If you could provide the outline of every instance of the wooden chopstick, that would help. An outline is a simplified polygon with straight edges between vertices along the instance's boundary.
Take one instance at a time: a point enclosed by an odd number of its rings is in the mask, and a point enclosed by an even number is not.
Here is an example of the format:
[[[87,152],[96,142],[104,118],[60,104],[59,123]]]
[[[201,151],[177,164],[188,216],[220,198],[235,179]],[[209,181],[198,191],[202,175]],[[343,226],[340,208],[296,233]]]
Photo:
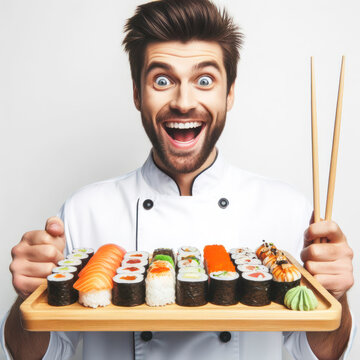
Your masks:
[[[314,66],[313,61],[313,57],[311,57],[311,112],[312,134],[312,159],[313,181],[313,190],[314,220],[315,224],[320,221],[320,207],[319,184],[319,173],[318,150],[318,142],[317,119],[316,104],[315,83]],[[316,243],[320,243],[320,239],[316,239],[312,242]]]
[[[332,151],[328,185],[325,220],[331,220],[333,204],[335,184],[338,151],[339,143],[340,131],[343,97],[345,60],[345,56],[342,56],[342,60],[339,84],[338,93],[333,139]],[[312,156],[313,178],[313,193],[314,215],[314,223],[321,221],[320,214],[319,183],[318,143],[317,120],[316,106],[315,85],[314,72],[313,57],[311,57],[311,108],[312,130]],[[316,239],[312,242],[315,243],[326,242],[326,239]]]
[[[340,76],[338,92],[338,97],[337,102],[336,113],[334,129],[331,160],[329,175],[327,195],[326,209],[325,216],[325,220],[331,220],[333,204],[335,185],[336,172],[337,162],[338,149],[339,145],[340,129],[341,122],[342,106],[343,98],[344,80],[345,60],[345,56],[342,56],[342,60]]]

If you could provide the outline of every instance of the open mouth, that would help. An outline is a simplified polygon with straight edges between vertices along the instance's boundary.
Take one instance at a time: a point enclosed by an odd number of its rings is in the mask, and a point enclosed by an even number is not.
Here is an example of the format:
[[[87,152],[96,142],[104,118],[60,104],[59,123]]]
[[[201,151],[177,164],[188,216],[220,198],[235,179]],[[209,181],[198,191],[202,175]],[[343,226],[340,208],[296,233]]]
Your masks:
[[[205,126],[203,122],[194,121],[196,122],[168,122],[164,123],[164,128],[167,133],[174,141],[182,143],[187,143],[191,142],[197,138]]]

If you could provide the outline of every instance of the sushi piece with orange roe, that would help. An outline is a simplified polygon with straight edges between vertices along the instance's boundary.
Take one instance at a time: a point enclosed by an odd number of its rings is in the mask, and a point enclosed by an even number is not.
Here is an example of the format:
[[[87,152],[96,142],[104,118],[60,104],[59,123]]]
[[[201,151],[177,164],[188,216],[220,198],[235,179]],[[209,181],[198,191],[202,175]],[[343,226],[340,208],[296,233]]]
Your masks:
[[[236,272],[235,267],[232,262],[228,253],[223,245],[207,245],[204,249],[204,261],[205,261],[208,274],[219,271],[225,271]]]
[[[79,279],[74,283],[74,288],[79,291],[79,302],[85,306],[91,307],[95,308],[99,306],[105,306],[111,303],[111,291],[113,287],[113,278],[124,257],[125,251],[123,248],[115,244],[107,244],[100,247],[96,253],[92,256],[87,265],[83,268],[79,274]]]

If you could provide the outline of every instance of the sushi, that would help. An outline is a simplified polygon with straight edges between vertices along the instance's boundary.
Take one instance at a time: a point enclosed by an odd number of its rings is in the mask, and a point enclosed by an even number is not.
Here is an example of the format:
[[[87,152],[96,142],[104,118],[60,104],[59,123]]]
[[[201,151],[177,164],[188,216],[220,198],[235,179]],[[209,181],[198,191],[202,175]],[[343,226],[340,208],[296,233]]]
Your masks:
[[[241,303],[252,306],[263,306],[267,305],[271,303],[270,292],[272,276],[270,273],[261,271],[253,271],[249,272],[244,272],[241,274],[240,297],[239,299]]]
[[[113,277],[114,286],[112,290],[112,304],[119,306],[125,306],[130,307],[140,305],[145,302],[145,289],[144,276],[141,274],[136,274],[120,273]]]
[[[295,265],[288,263],[284,263],[275,267],[272,273],[273,277],[271,289],[271,300],[275,302],[284,305],[284,298],[287,291],[294,287],[300,285],[301,274],[299,270],[297,269]]]
[[[208,286],[208,275],[200,272],[182,272],[177,275],[176,290],[176,303],[181,306],[201,306],[207,304]]]
[[[217,305],[235,305],[238,301],[238,295],[239,275],[237,272],[223,271],[219,271],[210,273],[209,299],[210,302]]]
[[[145,300],[147,305],[152,306],[163,306],[167,304],[175,303],[175,272],[172,266],[166,261],[154,261],[149,268],[145,282],[146,286],[145,295]]]
[[[113,278],[116,274],[116,270],[121,263],[126,250],[115,244],[106,244],[99,248],[98,250],[79,274],[79,278],[75,283],[73,287],[79,291],[79,301],[82,305],[95,308],[99,306],[105,306],[111,303],[111,291],[113,287]]]
[[[69,305],[76,302],[78,298],[78,293],[73,287],[74,279],[74,275],[69,273],[54,273],[47,276],[48,304],[54,306],[62,306]]]

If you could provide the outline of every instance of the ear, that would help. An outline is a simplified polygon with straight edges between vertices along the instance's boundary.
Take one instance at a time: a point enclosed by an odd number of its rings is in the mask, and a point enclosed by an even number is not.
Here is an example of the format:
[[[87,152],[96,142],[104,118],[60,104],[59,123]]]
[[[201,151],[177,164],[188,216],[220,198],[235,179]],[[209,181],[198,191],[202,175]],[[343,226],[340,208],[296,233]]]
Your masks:
[[[235,83],[234,81],[230,88],[227,97],[227,111],[230,111],[232,109],[234,102],[234,91]]]
[[[133,100],[136,108],[139,112],[141,109],[141,104],[139,90],[138,90],[136,85],[134,81],[133,82]]]

